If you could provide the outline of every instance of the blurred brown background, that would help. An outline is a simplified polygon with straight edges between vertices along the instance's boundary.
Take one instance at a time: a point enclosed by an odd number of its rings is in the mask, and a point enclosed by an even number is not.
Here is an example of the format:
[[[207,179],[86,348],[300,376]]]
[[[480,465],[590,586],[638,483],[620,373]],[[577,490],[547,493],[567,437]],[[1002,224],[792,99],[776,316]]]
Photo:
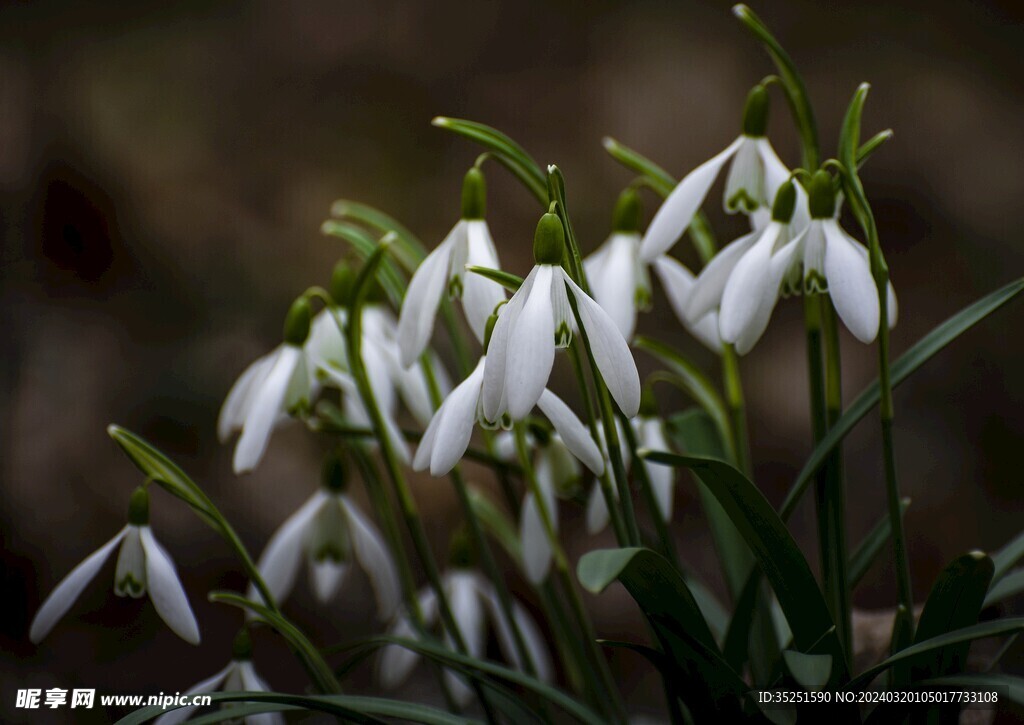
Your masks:
[[[9,719],[16,687],[87,686],[109,694],[178,691],[224,665],[239,616],[205,601],[206,591],[245,584],[224,545],[178,503],[156,494],[153,527],[177,561],[205,636],[199,649],[183,644],[160,623],[150,605],[112,597],[112,564],[39,648],[27,643],[27,623],[58,579],[122,525],[128,494],[140,477],[104,433],[116,421],[156,442],[205,486],[257,553],[271,532],[317,486],[317,445],[296,429],[279,432],[258,472],[239,480],[230,473],[230,448],[215,443],[215,414],[232,381],[247,363],[277,343],[286,303],[309,284],[324,283],[341,247],[318,232],[333,199],[363,200],[394,214],[433,246],[456,219],[460,178],[479,149],[429,126],[434,114],[473,118],[508,131],[542,162],[558,162],[565,173],[576,227],[590,249],[606,236],[614,195],[632,178],[602,152],[601,136],[614,135],[681,175],[734,138],[746,90],[772,68],[721,2],[261,2],[5,3],[0,10],[0,324],[4,354],[0,358],[0,527],[4,612],[0,622],[0,713]],[[827,153],[850,94],[861,80],[873,82],[864,132],[892,127],[897,135],[864,169],[901,305],[893,342],[897,354],[958,308],[1022,274],[1024,7],[1005,2],[779,2],[756,6],[805,72]],[[902,487],[914,500],[907,517],[916,592],[922,599],[942,564],[968,548],[996,549],[1024,525],[1019,448],[1024,437],[1021,314],[1018,304],[968,334],[897,390],[897,436]],[[782,303],[769,332],[743,363],[759,482],[777,502],[810,450],[800,307]],[[851,543],[856,541],[885,511],[877,428],[869,417],[846,445]],[[506,268],[526,272],[536,203],[497,167],[491,167],[489,217]],[[288,608],[325,643],[360,636],[374,626],[367,584],[359,574],[330,609],[316,607],[301,581]],[[688,481],[681,481],[676,526],[685,558],[719,587],[715,560]],[[621,591],[590,599],[607,637],[638,636],[634,606]],[[278,688],[301,688],[302,676],[280,643],[267,636],[257,641],[257,666]],[[446,522],[454,507],[446,482],[423,480],[416,489],[442,553]],[[849,400],[874,376],[875,351],[845,336],[844,380]],[[685,345],[713,372],[713,360],[679,331],[660,295],[640,328]],[[880,563],[855,594],[860,608],[886,608],[894,599],[891,570]],[[616,662],[633,703],[661,707],[656,682],[634,661]],[[795,136],[777,95],[770,136],[786,162],[797,162]],[[735,236],[742,224],[720,213],[716,187],[710,208],[721,238]],[[800,540],[813,550],[813,512],[808,505],[794,521]],[[574,554],[607,542],[567,525]],[[368,671],[353,679],[356,692],[372,687]]]

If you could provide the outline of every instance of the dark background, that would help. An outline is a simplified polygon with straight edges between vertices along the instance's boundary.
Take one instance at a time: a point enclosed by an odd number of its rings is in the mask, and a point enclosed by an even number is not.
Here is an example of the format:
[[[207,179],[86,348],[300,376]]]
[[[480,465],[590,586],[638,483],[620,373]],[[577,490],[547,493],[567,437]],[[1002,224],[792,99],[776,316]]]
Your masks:
[[[27,623],[58,579],[123,525],[127,496],[140,477],[104,432],[115,421],[153,440],[204,485],[257,553],[271,532],[317,486],[317,444],[295,429],[279,432],[258,471],[240,479],[230,474],[230,448],[217,445],[213,426],[222,398],[244,365],[276,344],[287,303],[310,284],[324,283],[342,247],[318,232],[333,200],[343,197],[372,203],[401,219],[433,247],[456,219],[460,178],[479,149],[429,125],[434,114],[473,118],[508,131],[542,162],[557,162],[564,171],[576,227],[588,250],[605,238],[614,196],[631,179],[600,148],[605,133],[635,147],[680,176],[735,138],[746,90],[773,69],[721,2],[282,3],[266,0],[249,3],[4,3],[0,8],[0,432],[0,523],[4,613],[0,620],[0,712],[10,713],[17,687],[96,687],[100,694],[181,690],[225,664],[239,614],[204,601],[207,590],[245,585],[225,546],[180,504],[156,493],[152,523],[175,558],[203,629],[203,644],[192,649],[164,628],[149,604],[116,599],[111,593],[112,563],[39,648],[27,642]],[[863,169],[901,305],[892,345],[896,355],[960,307],[1020,275],[1022,266],[1024,8],[1005,2],[777,2],[757,7],[805,73],[827,154],[848,99],[859,81],[872,81],[864,133],[892,127],[896,137]],[[1013,305],[962,338],[896,391],[900,484],[913,501],[906,520],[918,599],[947,560],[973,547],[992,551],[1021,529],[1020,448],[1024,432],[1021,309]],[[781,303],[769,332],[743,363],[758,483],[777,503],[810,450],[800,304]],[[885,512],[879,438],[873,415],[850,436],[846,448],[851,543]],[[489,219],[506,268],[526,273],[536,203],[497,167],[489,167]],[[374,625],[366,581],[357,574],[330,608],[316,607],[301,580],[287,610],[326,643],[360,636]],[[688,480],[684,480],[674,525],[686,560],[720,588],[714,556]],[[634,606],[621,590],[588,600],[608,638],[640,637]],[[440,552],[455,505],[446,482],[423,479],[416,490]],[[279,689],[302,687],[302,674],[272,637],[256,641],[258,669]],[[875,351],[843,333],[844,386],[849,400],[875,375]],[[715,375],[714,360],[679,330],[660,293],[640,329],[684,345]],[[855,594],[857,607],[883,610],[894,602],[893,574],[884,556]],[[615,669],[632,703],[660,707],[657,684],[636,661],[621,658]],[[796,136],[778,95],[769,134],[785,161],[797,163]],[[721,238],[737,235],[742,223],[719,212],[717,187],[709,209]],[[574,556],[611,540],[586,538],[575,520],[565,527]],[[793,522],[799,538],[812,551],[813,511],[806,505]],[[373,686],[364,670],[352,682],[357,692]],[[676,253],[693,264],[692,251],[681,244]],[[689,403],[664,397],[673,411]]]

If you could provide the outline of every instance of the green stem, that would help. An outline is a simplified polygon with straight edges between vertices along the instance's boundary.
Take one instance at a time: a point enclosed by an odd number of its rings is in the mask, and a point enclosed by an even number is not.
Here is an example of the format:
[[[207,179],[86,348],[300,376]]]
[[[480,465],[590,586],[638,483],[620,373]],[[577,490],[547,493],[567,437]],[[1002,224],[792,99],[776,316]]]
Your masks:
[[[733,345],[723,342],[722,357],[722,368],[725,391],[737,468],[749,477],[753,475],[750,453],[746,414],[744,397],[739,369],[738,358]]]
[[[590,691],[600,697],[603,705],[610,705],[611,709],[606,714],[621,722],[626,722],[625,711],[619,699],[619,693],[602,652],[597,644],[597,636],[569,570],[568,559],[558,537],[552,513],[548,508],[546,498],[540,489],[527,448],[525,426],[518,422],[514,428],[516,448],[529,490],[533,496],[551,549],[554,568],[571,609],[571,614],[581,628],[587,651],[586,655],[592,662],[599,676],[599,681],[589,683]]]
[[[819,490],[818,507],[819,543],[825,594],[837,629],[837,635],[847,655],[848,663],[852,652],[852,616],[847,568],[847,544],[845,514],[845,498],[842,447],[840,443],[829,457],[824,470],[824,486]],[[829,296],[821,296],[822,324],[826,353],[826,424],[830,429],[842,414],[841,375],[841,364],[837,317]]]

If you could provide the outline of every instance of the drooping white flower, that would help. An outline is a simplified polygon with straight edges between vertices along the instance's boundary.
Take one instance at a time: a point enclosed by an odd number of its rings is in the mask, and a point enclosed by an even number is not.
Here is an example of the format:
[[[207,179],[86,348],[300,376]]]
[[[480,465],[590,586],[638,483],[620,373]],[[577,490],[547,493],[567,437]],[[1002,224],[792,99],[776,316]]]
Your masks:
[[[227,666],[213,675],[195,684],[185,692],[184,696],[211,693],[219,689],[228,692],[267,692],[272,690],[257,673],[251,660],[251,646],[247,632],[243,629],[235,639],[232,658]],[[187,720],[196,710],[198,706],[186,706],[163,714],[154,721],[154,725],[176,725]],[[285,721],[283,715],[277,712],[269,712],[247,715],[243,719],[244,725],[284,725]],[[242,703],[231,702],[221,704],[221,708],[228,710]]]
[[[355,562],[364,570],[376,594],[378,615],[383,621],[392,617],[400,600],[400,588],[396,568],[380,533],[344,492],[345,478],[339,462],[331,461],[325,468],[324,486],[282,524],[270,539],[259,560],[259,571],[270,592],[279,603],[286,599],[294,587],[301,564],[306,562],[316,598],[325,604],[335,595]],[[248,596],[252,599],[261,598],[255,586],[250,585]]]
[[[148,494],[140,487],[133,493],[129,510],[129,523],[109,541],[75,567],[55,588],[40,608],[30,627],[30,641],[39,643],[72,606],[85,588],[97,574],[116,547],[120,546],[115,575],[115,595],[140,598],[148,593],[156,611],[173,632],[191,644],[198,644],[200,640],[198,625],[179,579],[173,562],[166,550],[157,542],[148,523]]]
[[[308,300],[302,297],[293,304],[286,320],[284,342],[272,352],[254,362],[243,372],[230,391],[220,411],[218,422],[218,436],[223,443],[235,430],[242,431],[234,451],[233,468],[236,474],[253,470],[262,458],[274,427],[299,408],[308,405],[311,392],[311,382],[303,346],[308,336],[310,327],[310,309]]]
[[[470,656],[479,658],[485,654],[487,623],[491,623],[503,656],[519,671],[527,670],[517,648],[512,624],[505,616],[495,589],[489,580],[476,570],[465,566],[454,566],[442,574],[442,588],[451,607],[453,617]],[[519,602],[512,602],[512,616],[519,631],[537,677],[546,683],[552,680],[552,666],[543,635],[533,618]],[[419,659],[417,652],[392,644],[382,650],[378,662],[378,677],[385,688],[395,688],[405,680]],[[418,593],[418,603],[426,626],[436,626],[439,618],[438,602],[434,590],[427,588]],[[447,668],[444,675],[448,688],[459,706],[467,705],[474,691]],[[402,614],[395,622],[390,633],[396,637],[415,638],[417,633],[407,615]],[[446,632],[445,641],[448,647],[454,649],[450,636]]]
[[[572,339],[574,320],[567,293],[572,293],[595,362],[613,398],[623,413],[630,417],[636,414],[640,393],[639,378],[633,358],[625,339],[607,312],[576,285],[559,265],[564,247],[564,231],[557,215],[548,213],[541,218],[535,238],[534,255],[537,263],[508,304],[502,307],[490,339],[483,383],[483,411],[486,419],[495,420],[506,410],[514,420],[522,419],[536,404],[547,384],[553,364],[556,347],[566,347]]]
[[[756,86],[749,95],[744,113],[743,133],[724,150],[699,166],[681,180],[656,213],[644,236],[641,246],[641,257],[649,263],[667,252],[688,228],[723,167],[731,158],[732,164],[725,183],[724,206],[728,213],[742,212],[750,214],[761,208],[770,207],[779,187],[789,178],[790,172],[781,161],[764,135],[767,119],[768,95],[763,86]]]
[[[720,353],[722,348],[719,332],[718,314],[714,311],[708,312],[694,321],[686,315],[686,309],[690,302],[696,279],[692,272],[676,259],[667,255],[663,255],[654,260],[652,266],[659,279],[669,301],[671,307],[677,318],[695,338],[715,353]]]
[[[500,268],[496,250],[484,217],[485,199],[484,177],[478,168],[473,167],[465,176],[462,195],[462,217],[441,244],[424,259],[410,281],[403,303],[398,325],[398,340],[402,367],[410,367],[425,349],[431,336],[438,308],[446,291],[450,296],[461,298],[463,310],[474,333],[482,342],[486,321],[496,306],[506,299],[504,289],[498,283],[480,276],[465,273],[466,264],[496,269]]]

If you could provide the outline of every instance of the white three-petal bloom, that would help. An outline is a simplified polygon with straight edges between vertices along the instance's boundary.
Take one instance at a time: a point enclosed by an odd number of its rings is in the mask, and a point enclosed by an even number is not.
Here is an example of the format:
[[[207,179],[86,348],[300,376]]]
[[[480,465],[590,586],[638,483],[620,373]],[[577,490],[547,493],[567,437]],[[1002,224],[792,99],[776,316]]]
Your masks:
[[[523,419],[536,404],[546,386],[552,369],[556,347],[565,347],[570,343],[574,321],[566,289],[572,294],[596,364],[613,398],[623,413],[632,418],[639,408],[640,386],[635,362],[622,334],[607,312],[574,283],[559,265],[537,264],[508,303],[502,307],[490,340],[483,382],[483,412],[487,420],[495,420],[506,411],[516,420]]]
[[[452,614],[470,656],[478,658],[485,654],[487,620],[491,622],[502,654],[521,672],[526,669],[517,647],[512,625],[506,618],[493,585],[480,572],[464,567],[455,567],[442,574],[442,587],[452,610]],[[534,619],[519,602],[512,602],[512,617],[522,636],[526,649],[538,678],[549,683],[552,677],[552,667],[543,636]],[[420,657],[415,652],[393,644],[383,649],[378,662],[378,677],[386,688],[394,688],[403,682]],[[438,603],[434,590],[424,589],[418,595],[418,603],[426,625],[434,626],[438,619]],[[445,670],[445,676],[449,689],[459,705],[466,705],[472,696],[473,690],[449,670]],[[405,615],[397,619],[391,630],[393,636],[411,638],[416,636],[415,629]],[[446,643],[452,647],[450,638],[446,635]]]
[[[248,659],[233,659],[226,667],[210,677],[197,683],[182,694],[188,696],[213,692],[219,689],[229,692],[267,692],[271,690],[266,682],[256,673],[252,662]],[[162,715],[154,721],[154,725],[176,725],[187,720],[198,706],[185,706]],[[284,725],[285,719],[279,712],[250,714],[243,718],[245,725]],[[228,708],[238,703],[224,703],[221,707]]]
[[[486,221],[482,219],[462,219],[453,228],[443,242],[424,259],[410,281],[403,303],[398,325],[398,340],[401,364],[405,367],[411,366],[427,346],[432,333],[438,308],[445,293],[461,298],[463,310],[474,334],[482,341],[486,322],[496,306],[506,299],[503,287],[495,282],[479,275],[465,274],[465,265],[471,265],[496,269],[500,268],[497,254]]]
[[[282,524],[269,541],[260,558],[258,568],[270,592],[278,602],[283,601],[293,589],[301,563],[305,559],[317,598],[325,603],[335,594],[349,570],[353,559],[364,569],[375,592],[379,617],[383,620],[392,617],[400,599],[400,588],[395,566],[379,532],[346,495],[322,488]],[[254,586],[250,584],[249,597],[254,599],[260,596]]]
[[[37,613],[30,628],[30,640],[35,643],[40,642],[71,607],[91,580],[95,577],[114,549],[120,544],[115,577],[115,595],[139,598],[148,593],[158,614],[177,635],[191,644],[199,644],[200,635],[197,623],[169,554],[156,540],[148,524],[128,524],[109,541],[79,564],[58,584]]]

